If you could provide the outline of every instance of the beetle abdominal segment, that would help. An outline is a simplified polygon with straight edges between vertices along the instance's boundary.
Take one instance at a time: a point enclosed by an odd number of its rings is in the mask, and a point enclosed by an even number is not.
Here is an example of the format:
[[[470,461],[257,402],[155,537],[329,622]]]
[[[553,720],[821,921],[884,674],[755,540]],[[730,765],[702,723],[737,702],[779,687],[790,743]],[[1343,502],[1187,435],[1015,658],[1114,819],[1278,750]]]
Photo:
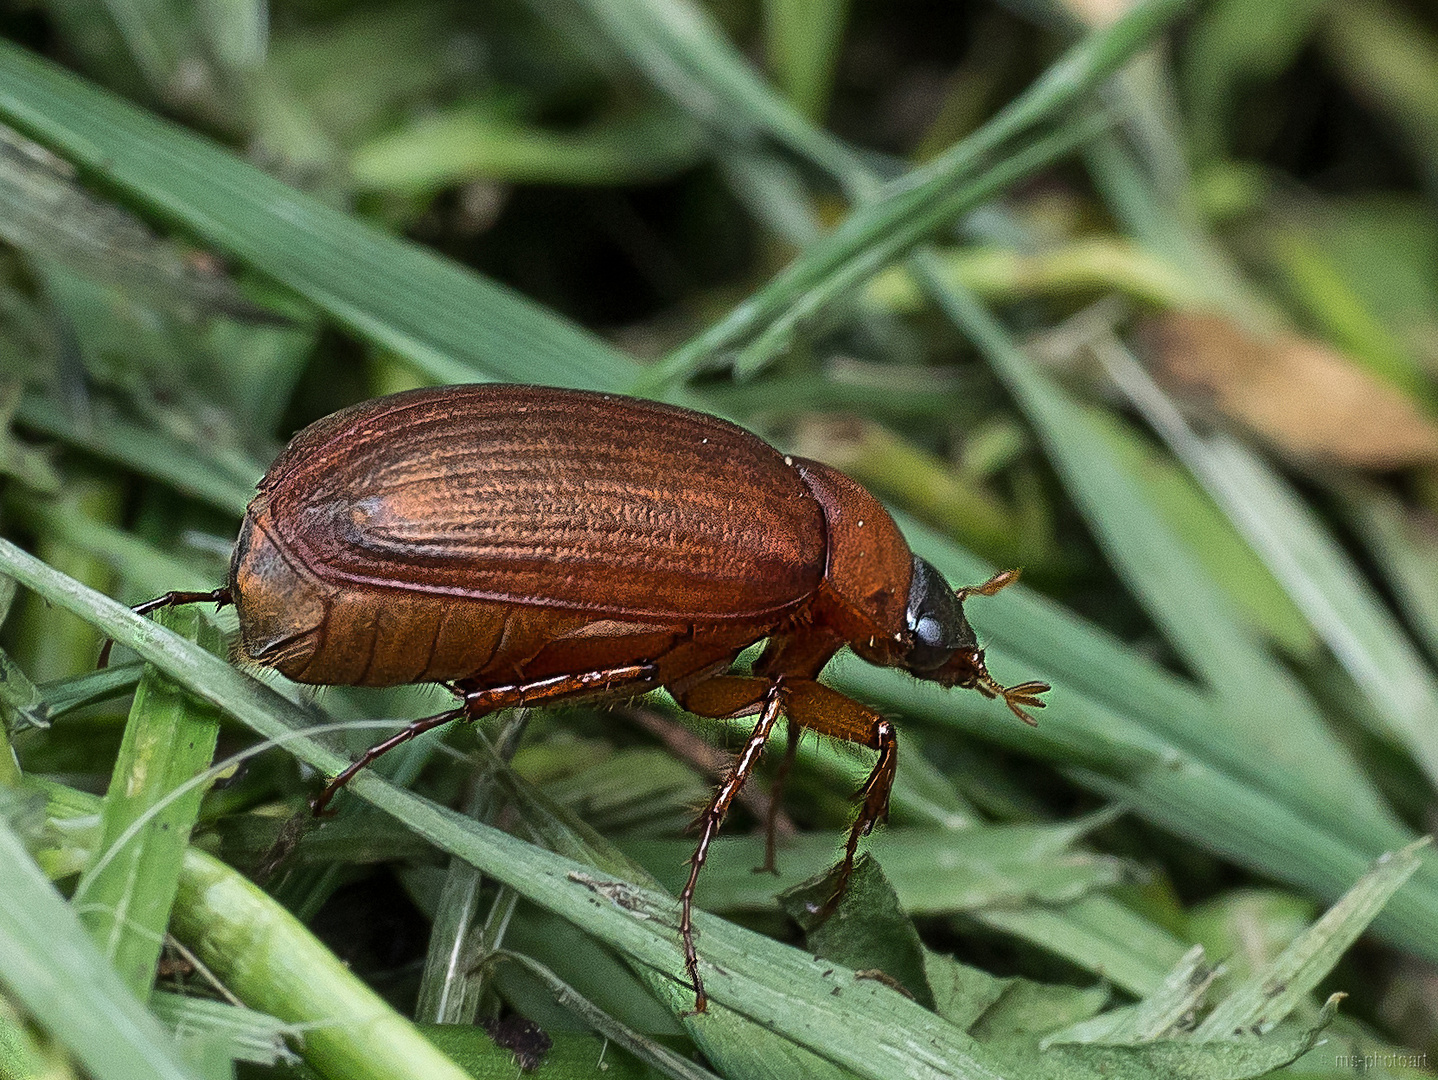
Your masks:
[[[292,678],[299,677],[314,654],[329,612],[325,588],[304,566],[288,554],[266,526],[268,514],[263,496],[256,497],[243,523],[231,561],[231,591],[240,621],[239,656],[248,661],[274,668]]]

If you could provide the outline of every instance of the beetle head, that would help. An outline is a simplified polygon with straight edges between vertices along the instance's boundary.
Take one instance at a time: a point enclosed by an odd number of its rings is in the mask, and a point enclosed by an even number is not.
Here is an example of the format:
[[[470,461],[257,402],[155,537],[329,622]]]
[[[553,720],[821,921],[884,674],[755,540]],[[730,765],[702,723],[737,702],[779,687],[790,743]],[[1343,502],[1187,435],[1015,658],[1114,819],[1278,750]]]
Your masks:
[[[954,590],[934,566],[916,555],[913,559],[913,569],[906,612],[906,630],[909,636],[908,647],[901,659],[901,665],[916,677],[944,685],[976,689],[987,697],[1001,698],[1016,716],[1032,726],[1035,722],[1022,707],[1044,707],[1038,696],[1049,689],[1049,685],[1036,681],[1005,688],[989,675],[975,633],[963,610],[963,601],[970,595],[991,595],[1017,579],[1018,571],[1005,571],[979,586]]]

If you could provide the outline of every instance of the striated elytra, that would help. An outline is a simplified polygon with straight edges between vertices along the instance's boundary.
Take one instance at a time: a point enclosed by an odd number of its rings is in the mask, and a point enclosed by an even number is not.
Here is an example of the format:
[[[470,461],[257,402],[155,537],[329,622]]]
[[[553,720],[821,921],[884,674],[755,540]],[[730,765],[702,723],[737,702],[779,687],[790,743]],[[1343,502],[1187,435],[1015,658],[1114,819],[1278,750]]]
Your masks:
[[[517,705],[636,695],[664,686],[687,711],[714,718],[759,714],[757,725],[704,814],[682,902],[681,933],[698,1012],[706,1005],[690,921],[694,888],[710,843],[781,714],[796,729],[809,729],[878,750],[878,762],[860,794],[862,807],[848,839],[835,900],[847,882],[859,838],[885,815],[898,756],[894,728],[883,716],[816,681],[828,660],[846,646],[866,661],[1000,698],[1024,721],[1048,686],[1032,682],[1006,688],[992,679],[961,605],[970,595],[991,595],[1018,577],[1010,570],[979,586],[954,590],[930,564],[913,555],[888,512],[860,485],[822,463],[784,456],[758,437],[724,420],[676,407],[614,395],[511,385],[467,385],[412,391],[359,404],[316,422],[296,436],[259,484],[234,549],[228,587],[209,593],[172,593],[140,608],[209,600],[236,604],[242,657],[308,684],[380,686],[429,681],[449,683],[463,702],[454,710],[414,722],[333,779],[314,803],[316,813],[359,770],[385,751],[436,725]],[[748,676],[729,672],[740,651],[765,638],[769,642]]]

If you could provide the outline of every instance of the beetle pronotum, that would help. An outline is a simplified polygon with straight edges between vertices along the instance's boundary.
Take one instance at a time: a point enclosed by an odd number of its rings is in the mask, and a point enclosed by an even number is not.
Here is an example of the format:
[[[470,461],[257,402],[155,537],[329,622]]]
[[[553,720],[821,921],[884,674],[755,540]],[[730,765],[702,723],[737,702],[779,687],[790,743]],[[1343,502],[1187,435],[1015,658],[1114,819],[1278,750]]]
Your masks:
[[[457,718],[475,719],[506,707],[640,694],[664,686],[682,707],[705,718],[759,715],[753,732],[698,822],[699,838],[681,900],[680,932],[698,1012],[707,1004],[691,927],[693,892],[710,844],[782,713],[794,730],[809,729],[879,751],[844,851],[836,898],[849,878],[859,839],[886,815],[898,744],[889,719],[816,681],[828,661],[845,646],[868,662],[1001,699],[1023,721],[1048,687],[1037,681],[1006,687],[992,679],[962,606],[969,595],[992,595],[1018,577],[1009,570],[976,587],[952,589],[932,565],[912,553],[888,512],[856,482],[819,462],[788,457],[734,424],[690,410],[612,395],[523,386],[469,385],[408,392],[359,404],[316,422],[297,435],[262,480],[241,526],[227,586],[210,593],[171,593],[136,609],[203,601],[235,604],[240,622],[239,655],[305,684],[384,686],[429,681],[448,683],[462,700],[455,709],[411,723],[331,780],[313,804],[317,814],[355,773],[401,742]],[[730,673],[738,654],[764,638],[768,644],[748,675]]]

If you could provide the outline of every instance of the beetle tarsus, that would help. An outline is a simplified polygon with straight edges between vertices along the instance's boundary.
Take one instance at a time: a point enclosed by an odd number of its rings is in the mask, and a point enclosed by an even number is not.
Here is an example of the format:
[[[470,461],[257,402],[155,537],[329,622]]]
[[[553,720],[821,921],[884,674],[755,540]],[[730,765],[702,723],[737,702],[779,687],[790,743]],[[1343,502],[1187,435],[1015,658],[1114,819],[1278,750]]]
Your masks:
[[[1038,696],[1051,690],[1051,685],[1040,681],[1032,681],[1006,687],[995,680],[984,670],[978,677],[974,688],[987,697],[1001,699],[1015,716],[1030,727],[1037,727],[1039,722],[1026,711],[1024,707],[1035,708],[1044,708],[1046,703]]]
[[[208,592],[184,591],[171,591],[161,596],[134,606],[130,609],[136,614],[142,616],[159,609],[196,603],[214,602],[219,609],[234,602],[231,591],[228,587],[222,587]],[[102,644],[97,661],[97,669],[103,669],[108,666],[114,639],[106,638]]]
[[[887,820],[891,788],[897,769],[897,735],[890,721],[882,718],[875,723],[871,744],[879,750],[879,758],[858,795],[862,803],[859,814],[852,826],[846,844],[844,858],[835,887],[819,913],[819,921],[826,920],[835,912],[852,875],[859,839],[870,834],[876,822]]]

